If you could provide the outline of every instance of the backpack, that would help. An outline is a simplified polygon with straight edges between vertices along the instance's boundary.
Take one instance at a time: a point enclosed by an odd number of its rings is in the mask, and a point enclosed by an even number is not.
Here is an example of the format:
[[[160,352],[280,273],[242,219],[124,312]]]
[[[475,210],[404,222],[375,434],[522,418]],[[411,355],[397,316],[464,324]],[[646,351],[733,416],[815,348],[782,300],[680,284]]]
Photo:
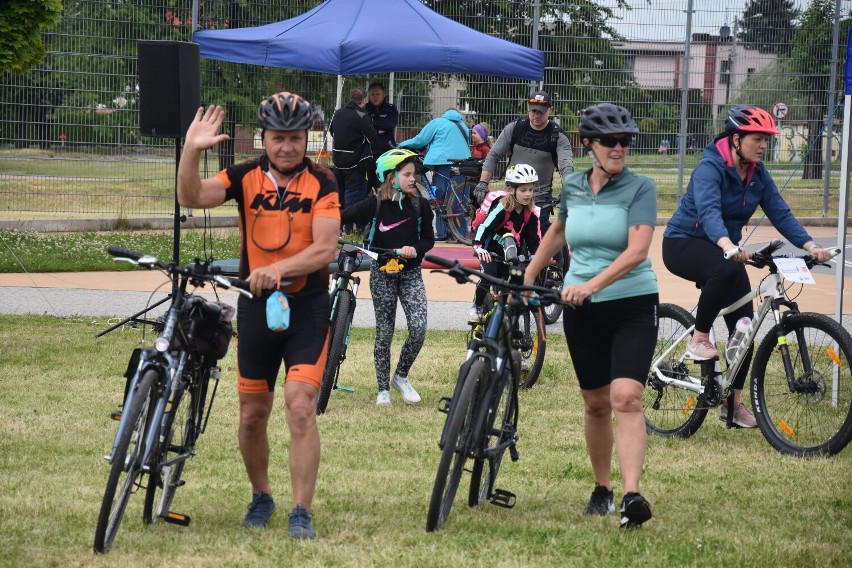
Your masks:
[[[509,149],[507,155],[507,159],[511,158],[514,147],[520,139],[523,133],[529,128],[529,118],[520,118],[515,122],[510,141]],[[550,151],[553,163],[558,169],[557,147],[559,135],[564,131],[554,121],[550,120],[547,127],[551,130],[550,143]]]
[[[377,193],[375,194],[376,202],[376,207],[372,221],[371,220],[369,231],[364,241],[365,248],[369,249],[373,240],[376,228],[379,224],[378,215],[381,202],[381,195]],[[419,196],[409,196],[408,199],[410,199],[418,219],[417,226],[418,238],[420,238],[421,232],[422,217],[421,213],[421,204]]]
[[[508,194],[505,190],[495,190],[487,193],[477,211],[471,225],[472,231],[476,231],[481,224],[485,221],[489,213],[491,207],[494,201],[502,198]],[[529,210],[524,208],[524,220],[521,232],[529,220],[531,214]],[[502,228],[507,223],[511,215],[511,211],[504,211],[504,218],[500,225]]]

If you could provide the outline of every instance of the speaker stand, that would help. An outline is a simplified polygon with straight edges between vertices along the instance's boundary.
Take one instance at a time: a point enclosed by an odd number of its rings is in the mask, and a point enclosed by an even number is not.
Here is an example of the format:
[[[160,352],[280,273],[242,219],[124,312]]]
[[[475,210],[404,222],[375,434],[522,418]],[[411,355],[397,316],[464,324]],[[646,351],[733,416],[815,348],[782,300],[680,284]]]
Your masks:
[[[174,214],[173,237],[173,261],[176,265],[180,265],[180,241],[181,223],[184,219],[181,215],[177,192],[179,163],[181,156],[181,137],[175,137],[175,173],[174,196]],[[173,293],[178,290],[173,289]],[[176,282],[173,287],[177,285]]]

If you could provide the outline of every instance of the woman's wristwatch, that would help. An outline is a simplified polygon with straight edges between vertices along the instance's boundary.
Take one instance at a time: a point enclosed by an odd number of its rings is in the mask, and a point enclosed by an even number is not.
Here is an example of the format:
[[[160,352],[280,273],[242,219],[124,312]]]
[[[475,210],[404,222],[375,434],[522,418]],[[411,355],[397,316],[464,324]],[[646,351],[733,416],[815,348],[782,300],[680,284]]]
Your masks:
[[[808,248],[804,248],[804,250],[810,254],[817,248],[819,248],[815,242],[812,242],[810,247]]]

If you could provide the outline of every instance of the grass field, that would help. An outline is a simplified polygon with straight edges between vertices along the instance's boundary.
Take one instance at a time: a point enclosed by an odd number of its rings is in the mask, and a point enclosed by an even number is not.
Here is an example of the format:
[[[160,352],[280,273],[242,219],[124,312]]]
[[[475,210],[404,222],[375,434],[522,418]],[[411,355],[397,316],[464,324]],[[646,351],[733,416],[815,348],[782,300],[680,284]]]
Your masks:
[[[521,393],[520,462],[504,462],[497,485],[518,494],[518,504],[512,511],[489,505],[470,510],[464,502],[465,476],[458,500],[446,525],[436,535],[424,532],[426,511],[439,455],[437,442],[444,415],[435,410],[440,397],[450,395],[463,352],[462,332],[431,332],[411,376],[425,402],[408,408],[395,395],[391,409],[377,410],[372,359],[373,332],[356,329],[340,383],[355,388],[354,395],[334,393],[327,414],[319,418],[323,453],[314,511],[319,540],[295,543],[286,538],[289,491],[286,456],[288,439],[280,399],[271,426],[273,484],[279,509],[266,531],[247,531],[238,526],[251,495],[236,444],[237,413],[234,348],[222,362],[223,376],[208,429],[199,441],[198,454],[185,470],[186,485],[178,492],[174,508],[194,518],[189,528],[141,523],[141,495],[133,497],[113,551],[103,558],[92,555],[91,543],[108,467],[102,456],[108,452],[116,426],[108,414],[119,405],[127,357],[140,338],[138,330],[124,329],[97,340],[93,336],[105,327],[103,319],[0,316],[0,536],[0,566],[415,566],[419,568],[454,566],[709,566],[848,566],[852,547],[851,449],[831,459],[793,459],[774,452],[756,430],[728,430],[711,418],[691,440],[651,439],[641,489],[653,504],[654,518],[639,531],[619,531],[616,517],[592,518],[581,515],[593,484],[582,433],[581,399],[564,345],[556,336],[549,346],[542,377],[533,391]],[[616,473],[616,500],[622,497]]]
[[[126,219],[144,216],[169,216],[174,208],[174,161],[165,154],[136,154],[101,156],[59,151],[17,150],[0,150],[0,213],[11,219],[113,217]],[[801,171],[796,171],[796,164],[771,163],[767,165],[796,215],[806,217],[821,217],[823,208],[823,180],[801,180]],[[674,210],[678,190],[677,155],[637,154],[629,156],[628,165],[639,174],[651,177],[657,184],[659,217],[669,217]],[[219,170],[218,157],[213,153],[200,164],[201,175],[208,178]],[[840,177],[834,175],[830,180],[828,212],[836,212]],[[697,153],[685,157],[683,183],[684,190],[699,157]],[[575,157],[575,170],[591,167],[588,157]],[[215,214],[235,215],[235,208],[229,206],[217,209]],[[554,188],[561,188],[561,180],[556,176]]]

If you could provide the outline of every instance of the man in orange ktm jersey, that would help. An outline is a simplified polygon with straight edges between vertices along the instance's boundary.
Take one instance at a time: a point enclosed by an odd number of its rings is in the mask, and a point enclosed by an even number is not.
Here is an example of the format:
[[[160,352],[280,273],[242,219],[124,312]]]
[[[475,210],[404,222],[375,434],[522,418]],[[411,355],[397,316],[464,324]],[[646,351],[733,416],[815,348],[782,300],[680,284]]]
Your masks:
[[[268,473],[270,451],[267,428],[273,404],[275,382],[283,359],[286,371],[284,390],[287,423],[291,435],[289,459],[293,504],[289,517],[289,533],[292,538],[316,538],[310,512],[320,458],[320,441],[316,421],[316,401],[327,354],[329,300],[327,292],[328,266],[335,254],[340,227],[339,198],[332,172],[306,158],[308,131],[313,126],[313,112],[309,103],[297,95],[282,91],[269,97],[260,105],[257,115],[265,152],[259,158],[231,166],[210,179],[200,180],[199,161],[201,153],[229,137],[219,133],[225,113],[218,105],[199,110],[187,133],[178,171],[178,200],[185,208],[213,208],[230,199],[237,201],[241,239],[240,277],[249,281],[255,299],[238,298],[238,385],[240,406],[239,445],[254,495],[242,524],[246,527],[264,528],[275,509]],[[273,332],[266,325],[265,301],[284,279],[292,283],[280,290],[288,296],[291,312],[289,329]]]

